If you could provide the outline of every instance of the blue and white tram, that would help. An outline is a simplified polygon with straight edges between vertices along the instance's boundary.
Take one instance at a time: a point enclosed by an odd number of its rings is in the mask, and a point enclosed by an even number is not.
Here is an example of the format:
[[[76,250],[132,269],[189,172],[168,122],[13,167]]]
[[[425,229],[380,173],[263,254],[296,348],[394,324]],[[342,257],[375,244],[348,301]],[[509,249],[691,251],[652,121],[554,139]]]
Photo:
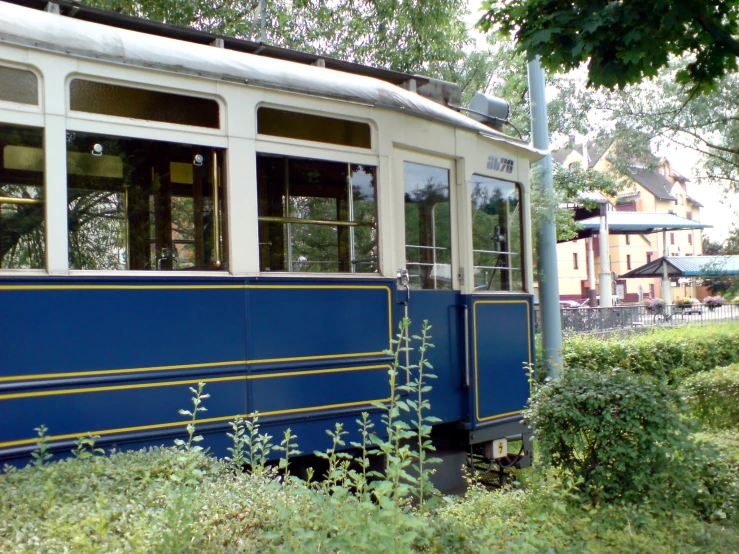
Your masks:
[[[388,343],[405,311],[416,325],[426,318],[434,325],[432,360],[437,377],[429,402],[441,421],[434,434],[448,448],[489,450],[493,440],[528,433],[520,418],[530,390],[523,364],[533,361],[529,164],[540,155],[528,146],[385,78],[380,70],[357,67],[351,72],[307,64],[245,52],[201,33],[160,26],[146,32],[132,30],[133,18],[109,15],[63,0],[56,3],[0,0],[0,461],[23,462],[35,447],[34,426],[47,425],[51,450],[68,451],[75,438],[88,432],[100,435],[100,446],[130,448],[168,442],[185,431],[178,409],[189,404],[189,387],[203,380],[211,396],[198,430],[217,455],[226,454],[228,424],[235,416],[259,411],[262,428],[274,436],[291,427],[305,453],[328,446],[325,430],[338,420],[351,430],[358,413],[387,398]]]

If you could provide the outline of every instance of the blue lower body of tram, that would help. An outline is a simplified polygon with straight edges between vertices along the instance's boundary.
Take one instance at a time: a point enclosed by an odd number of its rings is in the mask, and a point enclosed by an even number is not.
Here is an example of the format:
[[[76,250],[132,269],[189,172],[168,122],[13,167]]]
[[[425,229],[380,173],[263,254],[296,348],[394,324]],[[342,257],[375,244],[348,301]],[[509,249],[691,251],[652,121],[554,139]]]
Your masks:
[[[46,425],[51,452],[68,453],[76,438],[90,432],[100,436],[98,446],[126,449],[167,443],[184,434],[187,421],[177,411],[191,406],[189,389],[204,381],[210,397],[203,402],[208,411],[198,414],[197,432],[217,456],[227,455],[229,423],[238,415],[259,412],[261,429],[279,440],[287,427],[296,435],[300,450],[307,453],[330,446],[325,430],[340,422],[351,432],[360,411],[378,412],[371,404],[388,400],[388,373],[392,360],[385,352],[406,307],[416,333],[425,318],[433,325],[429,356],[437,378],[429,395],[432,414],[440,418],[441,441],[464,450],[472,444],[526,432],[520,420],[529,395],[528,375],[523,366],[534,357],[531,295],[465,295],[452,291],[412,291],[409,299],[393,280],[242,278],[5,278],[0,286],[0,314],[3,342],[0,367],[0,462],[24,463],[36,447],[35,426]]]

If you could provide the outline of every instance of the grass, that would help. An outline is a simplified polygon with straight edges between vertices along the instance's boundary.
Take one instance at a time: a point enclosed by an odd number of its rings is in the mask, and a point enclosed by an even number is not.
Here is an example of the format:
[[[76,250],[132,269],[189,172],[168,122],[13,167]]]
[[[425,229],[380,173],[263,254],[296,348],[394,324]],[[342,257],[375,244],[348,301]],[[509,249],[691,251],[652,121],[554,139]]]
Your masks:
[[[207,396],[200,387],[194,391],[194,409],[185,414],[189,419],[189,439],[174,447],[162,447],[132,452],[99,452],[92,437],[81,438],[76,457],[50,462],[44,452],[43,429],[39,428],[41,450],[33,463],[22,469],[6,467],[0,478],[0,552],[373,552],[655,552],[739,552],[739,522],[735,510],[719,511],[705,518],[683,504],[673,506],[657,498],[631,505],[616,501],[594,505],[569,473],[540,464],[517,472],[517,479],[503,489],[491,490],[472,480],[465,497],[431,496],[425,504],[418,501],[419,484],[408,474],[403,495],[395,474],[420,463],[417,452],[405,450],[400,442],[380,445],[399,460],[368,483],[363,457],[351,460],[329,450],[325,455],[331,474],[322,483],[300,481],[282,470],[264,464],[264,452],[271,446],[252,421],[234,424],[234,454],[251,467],[252,473],[234,471],[234,460],[218,460],[197,447],[196,415]],[[721,453],[715,464],[729,476],[739,474],[739,427],[717,430],[707,427],[695,436],[698,443]],[[735,504],[739,501],[739,482],[734,481],[719,493]],[[396,421],[400,406],[387,406],[386,420]],[[288,452],[296,448],[293,436],[282,441]],[[330,431],[337,445],[341,445],[341,428]],[[423,422],[426,416],[417,408],[414,417]],[[415,443],[424,444],[425,437],[413,434]]]
[[[489,490],[473,484],[465,497],[447,497],[433,510],[421,511],[408,504],[389,509],[351,495],[337,495],[295,481],[287,485],[274,475],[233,474],[226,465],[200,452],[193,455],[200,474],[196,483],[188,484],[171,479],[182,468],[181,451],[170,448],[155,449],[62,461],[5,473],[0,480],[0,550],[16,552],[115,552],[119,551],[154,552],[202,551],[215,552],[545,552],[739,552],[739,532],[736,521],[704,522],[688,511],[675,512],[647,505],[608,505],[595,509],[573,493],[573,485],[564,475],[538,468],[519,472],[519,485],[502,490]],[[735,432],[726,439],[739,455]],[[291,486],[289,501],[285,499],[284,486]]]

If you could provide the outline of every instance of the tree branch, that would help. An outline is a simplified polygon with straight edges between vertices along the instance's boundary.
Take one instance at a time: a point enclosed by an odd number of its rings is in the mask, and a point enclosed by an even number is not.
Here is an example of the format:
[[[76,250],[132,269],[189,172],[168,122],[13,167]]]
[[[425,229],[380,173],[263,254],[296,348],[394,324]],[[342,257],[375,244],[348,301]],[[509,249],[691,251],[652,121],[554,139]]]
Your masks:
[[[697,9],[696,20],[704,30],[712,36],[716,42],[738,58],[739,56],[739,42],[722,26],[701,6]]]

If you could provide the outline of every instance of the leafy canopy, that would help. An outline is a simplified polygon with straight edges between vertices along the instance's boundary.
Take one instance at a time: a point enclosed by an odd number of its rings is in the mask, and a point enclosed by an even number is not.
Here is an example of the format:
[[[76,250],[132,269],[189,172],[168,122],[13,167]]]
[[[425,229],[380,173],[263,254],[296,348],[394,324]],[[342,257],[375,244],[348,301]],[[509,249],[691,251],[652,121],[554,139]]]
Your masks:
[[[467,13],[464,4],[456,0],[345,0],[341,2],[327,2],[323,0],[267,0],[266,5],[266,42],[274,45],[404,72],[429,73],[430,65],[434,74],[441,69],[437,66],[451,67],[466,57],[462,48],[471,41],[463,17]],[[260,40],[259,0],[82,0],[87,5],[181,26],[190,27],[240,38]]]
[[[668,64],[672,55],[691,54],[691,62],[676,75],[679,83],[691,85],[693,91],[710,90],[718,79],[736,70],[739,53],[739,0],[488,0],[482,4],[486,12],[478,24],[484,30],[498,30],[507,35],[515,34],[517,45],[530,58],[540,55],[543,66],[551,70],[572,70],[589,60],[588,73],[590,85],[612,88],[638,82],[655,75]]]

